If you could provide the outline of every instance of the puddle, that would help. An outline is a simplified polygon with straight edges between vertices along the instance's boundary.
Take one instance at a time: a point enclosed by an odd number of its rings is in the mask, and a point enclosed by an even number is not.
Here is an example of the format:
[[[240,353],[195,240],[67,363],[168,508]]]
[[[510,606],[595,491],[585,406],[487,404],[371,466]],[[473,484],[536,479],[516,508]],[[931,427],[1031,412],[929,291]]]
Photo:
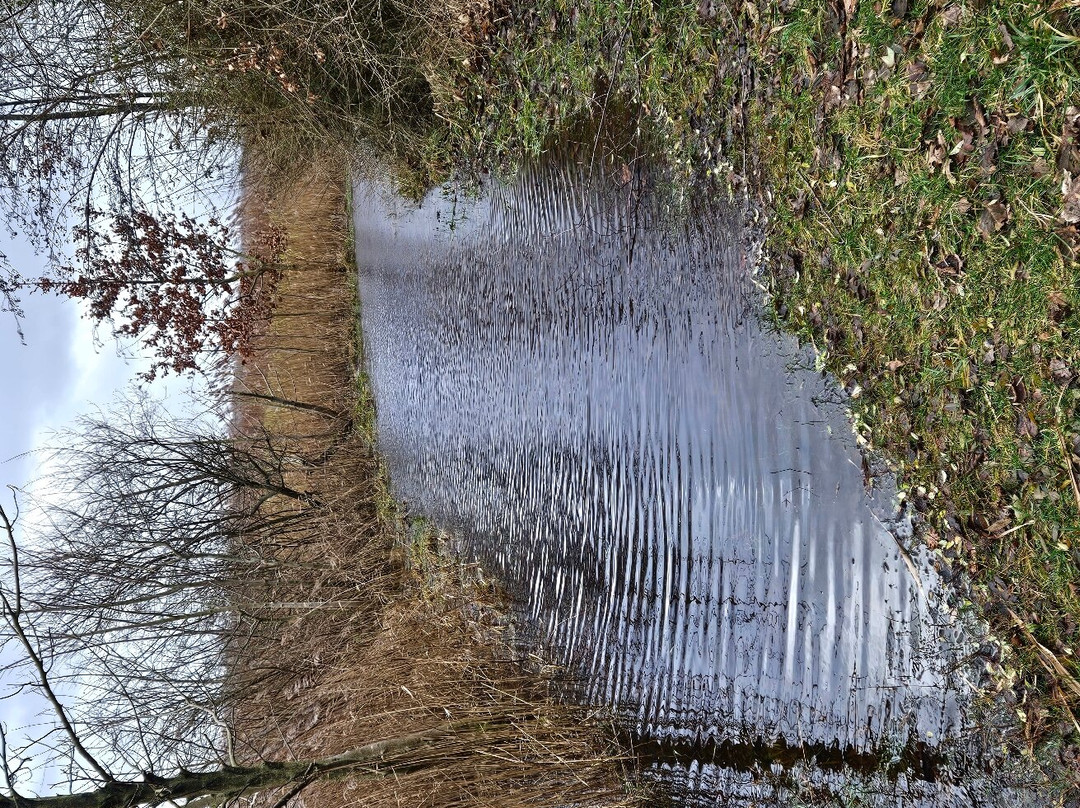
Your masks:
[[[647,767],[690,803],[751,804],[781,771],[829,794],[859,781],[887,795],[881,804],[967,804],[951,784],[963,775],[975,665],[929,564],[904,550],[911,528],[884,479],[873,498],[866,493],[864,466],[834,382],[813,370],[812,357],[762,323],[739,213],[717,204],[679,225],[666,224],[644,183],[611,184],[569,158],[547,163],[475,202],[435,193],[417,210],[364,186],[356,191],[355,216],[366,351],[379,415],[380,441],[396,493],[413,509],[459,536],[462,548],[505,582],[535,643],[580,679],[582,699],[616,706]]]

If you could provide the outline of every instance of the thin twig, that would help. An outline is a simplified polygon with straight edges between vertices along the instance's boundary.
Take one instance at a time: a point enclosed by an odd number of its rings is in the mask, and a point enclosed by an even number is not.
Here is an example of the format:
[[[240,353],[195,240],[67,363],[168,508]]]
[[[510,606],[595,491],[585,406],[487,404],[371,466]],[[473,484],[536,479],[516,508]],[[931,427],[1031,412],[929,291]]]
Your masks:
[[[11,601],[4,592],[0,589],[0,603],[8,623],[26,653],[29,660],[36,673],[40,690],[49,702],[76,752],[80,755],[101,778],[108,782],[114,782],[115,778],[107,771],[85,747],[68,716],[65,708],[52,688],[47,669],[36,647],[26,633],[20,619],[22,611],[20,574],[17,547],[14,536],[14,523],[0,504],[0,523],[5,531],[11,555],[10,561],[13,575],[15,601]]]

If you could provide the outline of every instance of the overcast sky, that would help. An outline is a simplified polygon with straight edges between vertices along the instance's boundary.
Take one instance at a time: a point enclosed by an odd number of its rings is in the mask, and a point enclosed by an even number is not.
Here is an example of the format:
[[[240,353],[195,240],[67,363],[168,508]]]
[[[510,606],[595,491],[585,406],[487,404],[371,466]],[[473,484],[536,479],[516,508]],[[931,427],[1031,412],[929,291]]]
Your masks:
[[[33,456],[27,456],[48,432],[71,422],[77,414],[85,412],[95,404],[106,404],[146,366],[147,362],[119,357],[107,328],[100,329],[100,340],[95,340],[93,324],[82,316],[77,301],[37,294],[23,297],[25,345],[20,343],[14,322],[9,314],[0,315],[0,484],[21,486],[29,481],[34,465]],[[1,239],[0,250],[19,268],[33,268],[41,263],[25,245]],[[37,274],[28,269],[25,274]]]
[[[25,486],[40,474],[37,468],[41,454],[33,451],[49,440],[50,433],[72,423],[77,416],[97,406],[105,406],[145,368],[149,363],[120,357],[106,327],[100,330],[101,340],[95,340],[93,324],[82,316],[79,302],[51,296],[33,295],[21,299],[25,315],[22,324],[26,344],[21,344],[14,322],[9,314],[0,315],[0,487],[0,499],[8,509],[13,501],[6,485]],[[46,702],[25,690],[17,696],[0,701],[0,720],[9,732],[9,746],[19,746],[19,728],[29,726],[46,707]],[[25,245],[0,238],[0,249],[25,275],[37,275],[33,268],[41,263]],[[49,791],[49,772],[38,769],[27,790],[40,792]],[[165,385],[155,384],[163,394]]]

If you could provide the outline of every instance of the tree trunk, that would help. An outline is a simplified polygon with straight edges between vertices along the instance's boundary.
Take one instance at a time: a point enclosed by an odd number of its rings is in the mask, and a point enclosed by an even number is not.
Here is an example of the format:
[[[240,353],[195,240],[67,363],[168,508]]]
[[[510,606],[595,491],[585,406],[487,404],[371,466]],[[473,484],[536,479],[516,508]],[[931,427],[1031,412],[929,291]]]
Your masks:
[[[137,806],[155,806],[171,800],[188,800],[218,795],[224,798],[340,773],[351,772],[379,776],[416,770],[437,764],[441,758],[419,754],[424,750],[468,727],[450,727],[379,741],[339,754],[314,760],[238,767],[226,767],[206,772],[194,773],[183,771],[172,777],[149,777],[142,782],[112,781],[92,791],[66,795],[38,797],[0,797],[0,808],[133,808]]]

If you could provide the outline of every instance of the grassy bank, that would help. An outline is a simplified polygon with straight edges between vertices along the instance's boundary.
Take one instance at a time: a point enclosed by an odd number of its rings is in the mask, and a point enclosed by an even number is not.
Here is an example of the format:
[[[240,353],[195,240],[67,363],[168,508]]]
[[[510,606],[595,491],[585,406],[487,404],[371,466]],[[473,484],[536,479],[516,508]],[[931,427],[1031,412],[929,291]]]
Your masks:
[[[771,199],[775,302],[779,321],[815,346],[855,398],[852,403],[861,440],[890,456],[913,505],[933,526],[926,539],[954,569],[968,573],[995,626],[1017,646],[1013,684],[1020,714],[1033,730],[1080,700],[1080,488],[1080,427],[1075,380],[1080,364],[1077,209],[1080,121],[1080,7],[1029,3],[913,4],[907,9],[861,3],[850,16],[832,8],[783,12],[776,3],[764,6],[750,45],[762,78],[771,84],[753,99],[749,129]]]
[[[722,192],[745,191],[768,215],[769,294],[777,322],[817,347],[822,363],[848,389],[860,441],[892,462],[911,508],[926,517],[925,541],[939,554],[945,575],[969,581],[970,599],[1014,649],[1003,660],[991,651],[985,663],[995,670],[1030,739],[1080,732],[1075,715],[1080,689],[1080,421],[1077,197],[1080,168],[1080,7],[1070,0],[1047,3],[961,0],[841,0],[829,3],[681,1],[667,3],[548,0],[528,4],[510,1],[469,3],[428,15],[416,64],[427,86],[411,115],[391,117],[370,144],[391,159],[402,192],[414,195],[455,173],[466,180],[491,172],[509,173],[567,131],[617,118],[634,139],[634,154],[665,164],[675,191],[703,182]],[[604,155],[617,167],[624,158],[617,147]]]
[[[237,432],[267,436],[292,460],[286,484],[311,496],[307,505],[266,501],[275,514],[291,507],[309,509],[307,517],[281,530],[269,529],[245,537],[246,548],[274,568],[274,575],[254,576],[238,602],[240,642],[231,656],[237,684],[246,694],[232,719],[233,745],[239,757],[285,760],[336,753],[363,743],[451,725],[468,727],[427,752],[438,765],[389,777],[356,777],[306,786],[302,799],[307,806],[603,804],[632,806],[618,754],[596,720],[578,709],[557,705],[550,681],[525,673],[506,642],[498,592],[469,570],[438,552],[430,535],[407,530],[393,512],[372,440],[369,406],[353,381],[357,358],[355,281],[345,208],[345,165],[329,157],[281,183],[249,172],[241,217],[247,243],[275,243],[278,249],[278,305],[253,353],[236,371]],[[260,796],[261,804],[275,805],[283,794]]]
[[[464,165],[509,170],[582,121],[632,113],[642,153],[664,162],[677,182],[714,182],[722,192],[745,188],[769,215],[770,293],[778,322],[818,348],[822,362],[850,392],[860,442],[890,459],[911,507],[927,518],[926,540],[940,555],[947,577],[962,572],[973,584],[973,599],[1016,650],[1003,666],[991,659],[1033,737],[1046,728],[1078,729],[1070,711],[1080,699],[1080,422],[1076,376],[1080,368],[1080,289],[1077,278],[1080,111],[1080,8],[1075,3],[953,2],[785,2],[583,3],[549,0],[501,6],[486,18],[482,48],[454,68],[455,97],[444,99],[447,119],[461,122],[447,139]]]

